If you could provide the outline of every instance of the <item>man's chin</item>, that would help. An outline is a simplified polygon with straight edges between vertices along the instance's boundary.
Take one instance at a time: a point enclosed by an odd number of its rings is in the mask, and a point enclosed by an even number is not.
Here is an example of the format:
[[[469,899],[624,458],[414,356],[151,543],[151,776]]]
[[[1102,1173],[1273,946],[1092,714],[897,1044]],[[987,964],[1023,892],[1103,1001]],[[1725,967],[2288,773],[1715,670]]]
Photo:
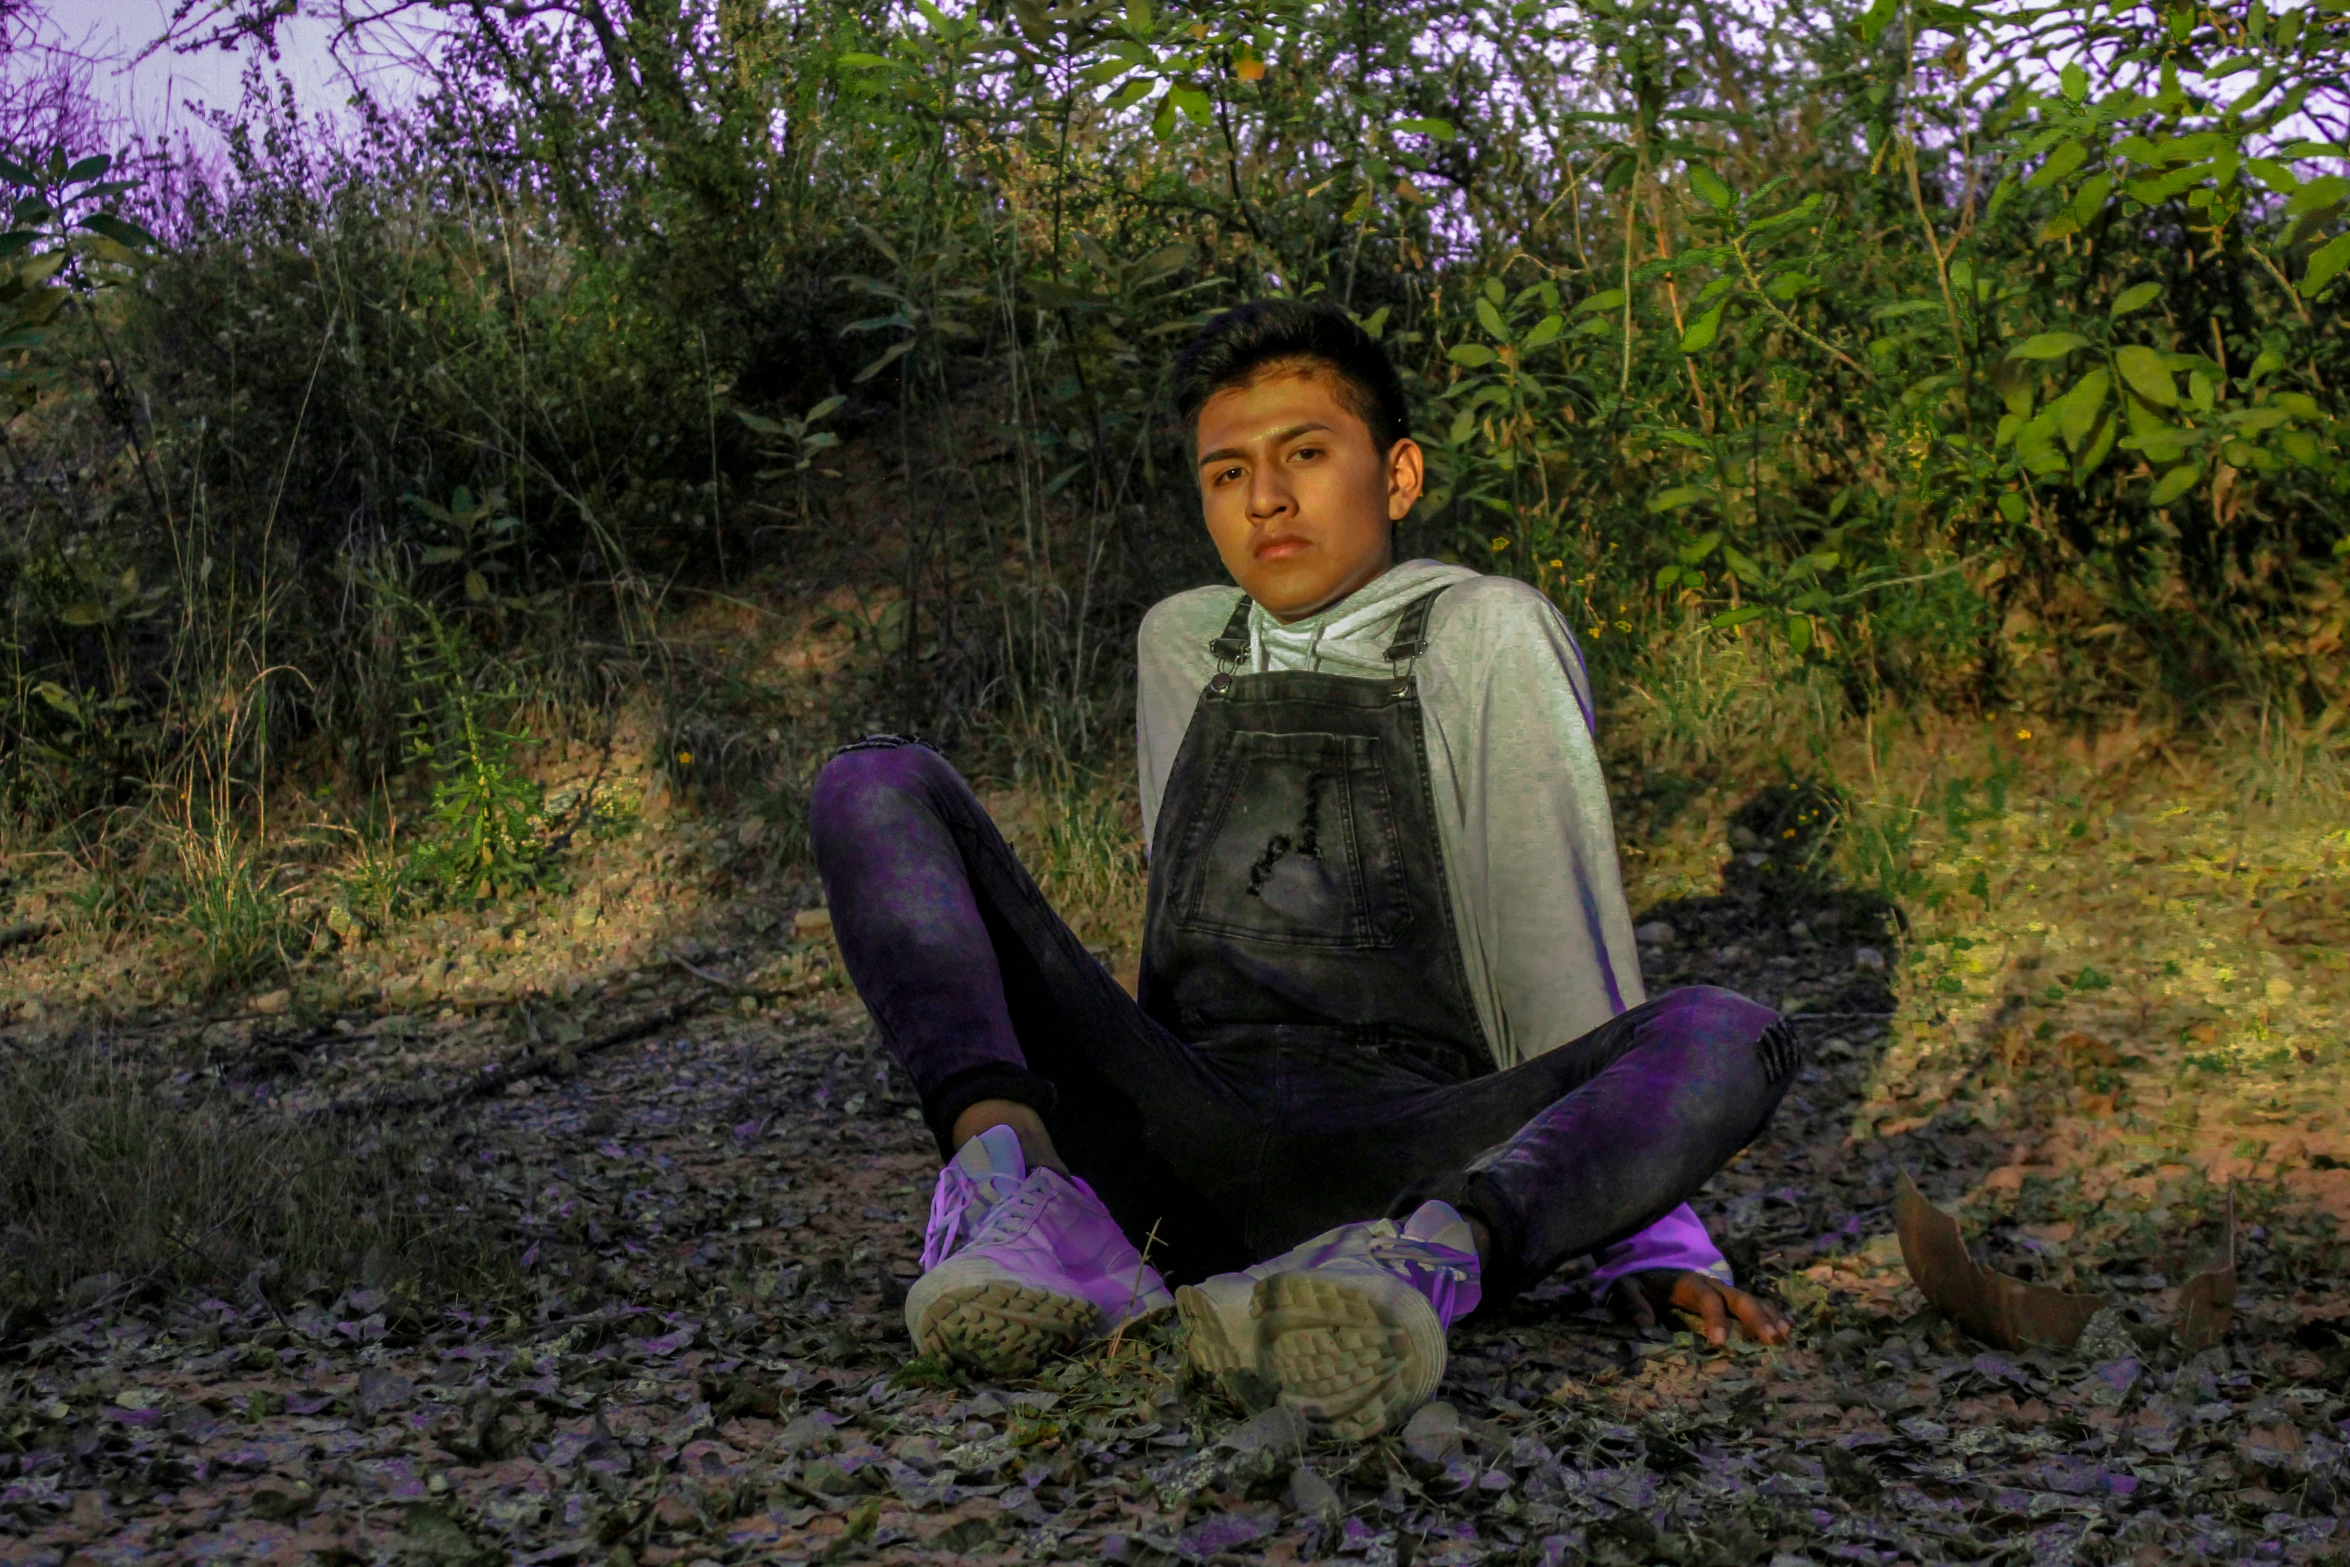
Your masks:
[[[1254,574],[1255,580],[1241,583],[1254,601],[1276,619],[1285,623],[1306,617],[1324,608],[1341,596],[1335,584],[1322,581],[1303,581],[1283,575]]]

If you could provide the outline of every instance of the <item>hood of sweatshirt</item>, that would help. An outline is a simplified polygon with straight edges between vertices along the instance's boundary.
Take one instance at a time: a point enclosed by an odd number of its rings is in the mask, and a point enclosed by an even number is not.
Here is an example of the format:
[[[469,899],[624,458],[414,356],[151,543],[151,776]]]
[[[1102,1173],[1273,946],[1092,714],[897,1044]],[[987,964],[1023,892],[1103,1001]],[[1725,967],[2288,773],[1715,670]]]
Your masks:
[[[1253,672],[1293,671],[1379,674],[1389,668],[1383,652],[1393,639],[1393,624],[1409,602],[1439,587],[1481,575],[1470,567],[1422,559],[1400,563],[1327,609],[1284,626],[1259,606],[1252,607],[1250,622],[1252,650],[1251,665]]]

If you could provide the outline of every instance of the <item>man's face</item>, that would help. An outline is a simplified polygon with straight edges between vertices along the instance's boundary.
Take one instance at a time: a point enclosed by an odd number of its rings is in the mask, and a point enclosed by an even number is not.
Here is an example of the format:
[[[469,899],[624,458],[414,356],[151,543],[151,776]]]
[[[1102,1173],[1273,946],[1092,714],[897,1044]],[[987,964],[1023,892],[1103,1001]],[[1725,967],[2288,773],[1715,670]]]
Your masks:
[[[1424,465],[1419,447],[1407,438],[1381,453],[1364,421],[1342,404],[1329,371],[1275,364],[1248,384],[1219,391],[1201,408],[1196,427],[1199,479],[1207,525],[1226,568],[1251,598],[1284,624],[1314,614],[1379,576],[1393,563],[1392,524],[1407,514],[1421,492]]]

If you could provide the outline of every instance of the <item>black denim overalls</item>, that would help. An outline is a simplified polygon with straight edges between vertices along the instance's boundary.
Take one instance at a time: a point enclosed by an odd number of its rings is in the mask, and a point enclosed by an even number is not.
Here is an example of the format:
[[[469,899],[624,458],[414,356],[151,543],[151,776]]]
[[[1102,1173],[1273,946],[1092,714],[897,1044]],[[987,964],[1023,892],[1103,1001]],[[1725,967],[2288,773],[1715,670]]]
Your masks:
[[[1319,1171],[1285,1169],[1333,1111],[1346,1110],[1350,1126],[1376,1088],[1423,1090],[1492,1072],[1494,1060],[1473,1002],[1449,898],[1414,668],[1440,587],[1405,606],[1386,654],[1392,674],[1371,679],[1316,672],[1237,673],[1248,654],[1250,601],[1243,597],[1211,650],[1218,662],[1178,750],[1154,833],[1139,998],[1144,1011],[1249,1089],[1267,1118],[1256,1148],[1257,1191],[1246,1204],[1252,1243],[1272,1209],[1292,1207],[1289,1190],[1265,1190],[1270,1182],[1321,1184]]]

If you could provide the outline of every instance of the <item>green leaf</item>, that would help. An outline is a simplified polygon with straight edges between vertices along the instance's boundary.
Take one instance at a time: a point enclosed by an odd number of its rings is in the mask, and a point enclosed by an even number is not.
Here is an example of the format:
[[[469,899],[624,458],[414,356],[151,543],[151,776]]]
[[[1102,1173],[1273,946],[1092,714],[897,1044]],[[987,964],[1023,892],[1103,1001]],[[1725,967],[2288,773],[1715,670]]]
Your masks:
[[[1764,617],[1769,612],[1762,607],[1749,605],[1723,611],[1712,617],[1707,624],[1713,629],[1731,629]]]
[[[2116,318],[2142,308],[2160,296],[2163,291],[2161,283],[2143,282],[2124,290],[2116,299],[2111,310],[2111,315]]]
[[[870,69],[890,66],[897,63],[885,56],[868,52],[850,51],[838,56],[838,62],[841,66],[852,69]]]
[[[1800,655],[1808,653],[1813,640],[1813,624],[1807,616],[1790,615],[1785,622],[1785,629],[1791,648]]]
[[[1520,344],[1521,351],[1531,351],[1546,346],[1560,336],[1564,326],[1564,319],[1561,315],[1554,313],[1546,316],[1530,330]]]
[[[1685,566],[1694,566],[1703,562],[1722,542],[1723,535],[1719,530],[1707,532],[1681,546],[1677,552],[1678,561]],[[1703,498],[1705,491],[1694,489],[1667,490],[1650,502],[1650,511],[1664,510],[1673,505],[1686,504],[1686,500],[1676,499],[1683,496],[1690,500]]]
[[[2053,184],[2067,177],[2083,164],[2087,156],[2087,148],[2079,141],[2068,141],[2054,149],[2041,166],[2024,182],[2027,188],[2038,188]]]
[[[1126,108],[1148,96],[1156,84],[1154,78],[1143,75],[1136,75],[1128,79],[1104,104],[1105,109],[1118,110]]]
[[[2102,209],[2111,193],[2113,182],[2109,175],[2100,173],[2083,182],[2071,205],[2070,214],[2078,225],[2086,227]]]
[[[96,603],[84,601],[66,606],[59,614],[60,621],[71,626],[84,627],[102,624],[106,618],[103,607]]]
[[[2058,403],[2058,433],[2069,447],[2077,448],[2089,433],[2107,398],[2111,377],[2103,366],[2090,369]]]
[[[1726,299],[1688,325],[1679,342],[1679,349],[1685,354],[1695,354],[1711,346],[1718,335],[1727,303]]]
[[[852,379],[853,383],[860,384],[870,379],[910,351],[915,346],[915,339],[910,337],[886,349],[882,354],[858,371]]]
[[[1759,588],[1767,585],[1769,579],[1760,564],[1734,547],[1724,544],[1722,552],[1724,562],[1736,576],[1750,585]]]
[[[2325,175],[2310,180],[2291,196],[2285,206],[2285,215],[2291,217],[2325,209],[2338,203],[2350,194],[2350,178],[2338,175]]]
[[[1858,19],[1858,29],[1862,42],[1873,45],[1889,24],[1897,10],[1897,0],[1873,0],[1868,10]]]
[[[1669,589],[1679,583],[1684,573],[1684,568],[1678,565],[1669,564],[1658,569],[1654,579],[1654,587],[1659,590]]]
[[[2081,348],[2090,346],[2090,339],[2076,333],[2059,331],[2032,336],[2010,351],[2014,358],[2041,361],[2059,359]]]
[[[90,214],[79,220],[80,226],[128,248],[145,249],[154,247],[157,242],[155,236],[142,225],[108,214]]]
[[[2189,463],[2173,469],[2162,477],[2148,497],[2148,505],[2158,508],[2170,505],[2187,492],[2203,476],[2200,464]]]
[[[1174,107],[1195,123],[1204,127],[1212,123],[1213,113],[1212,102],[1207,92],[1199,87],[1187,84],[1175,84],[1168,89],[1167,99]]]
[[[839,410],[846,402],[845,395],[836,394],[821,401],[809,410],[803,417],[803,423],[811,424],[821,421]]]
[[[1464,408],[1456,414],[1448,430],[1448,443],[1456,446],[1466,441],[1476,428],[1477,421],[1474,409]]]
[[[1495,362],[1497,356],[1492,349],[1480,344],[1459,344],[1448,350],[1447,357],[1452,363],[1471,369],[1482,368]]]
[[[1625,302],[1625,292],[1621,289],[1611,289],[1585,297],[1575,306],[1572,314],[1578,315],[1588,312],[1609,312],[1621,308]]]
[[[2299,289],[2304,296],[2315,297],[2350,261],[2350,231],[2346,231],[2325,244],[2311,256]]]
[[[737,419],[754,432],[770,436],[781,436],[784,432],[782,425],[772,419],[745,410],[735,409]]]
[[[108,155],[98,154],[77,161],[64,172],[62,184],[79,184],[99,178],[111,165],[111,159]]]
[[[38,178],[30,169],[10,159],[0,156],[0,181],[22,187],[38,184]]]
[[[2160,352],[2144,345],[2124,345],[2116,351],[2115,361],[2124,379],[2138,396],[2154,406],[2168,408],[2178,406],[2179,395],[2172,373],[2165,367]]]
[[[1734,195],[1726,183],[1710,169],[1702,164],[1692,163],[1688,169],[1689,182],[1698,197],[1717,213],[1728,214],[1734,203]]]
[[[1438,118],[1411,118],[1395,122],[1391,128],[1395,133],[1426,135],[1438,141],[1449,143],[1456,139],[1457,131],[1451,122]]]
[[[2086,97],[2088,82],[2086,71],[2079,64],[2067,63],[2060,72],[2060,86],[2064,97],[2074,103],[2081,103]]]
[[[1488,334],[1505,343],[1511,341],[1511,335],[1506,324],[1491,301],[1480,296],[1476,302],[1475,312],[1480,323]]]

